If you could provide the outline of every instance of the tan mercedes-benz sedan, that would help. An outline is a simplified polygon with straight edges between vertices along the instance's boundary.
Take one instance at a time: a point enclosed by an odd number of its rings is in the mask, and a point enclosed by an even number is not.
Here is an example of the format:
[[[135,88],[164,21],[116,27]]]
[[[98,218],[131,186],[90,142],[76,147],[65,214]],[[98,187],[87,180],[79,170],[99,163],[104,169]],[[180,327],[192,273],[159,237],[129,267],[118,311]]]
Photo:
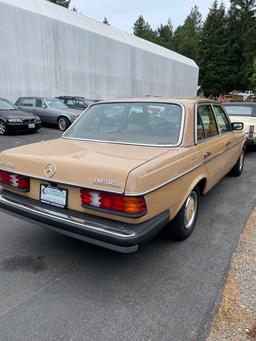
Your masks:
[[[127,253],[136,251],[140,245],[154,237],[164,227],[168,237],[183,240],[191,234],[196,223],[200,196],[208,191],[228,172],[238,177],[243,171],[245,137],[242,123],[236,122],[231,123],[223,108],[216,102],[207,100],[151,98],[143,98],[102,102],[94,104],[80,116],[64,134],[60,139],[41,142],[4,151],[0,155],[0,208],[5,212],[51,228],[66,235],[118,251]]]

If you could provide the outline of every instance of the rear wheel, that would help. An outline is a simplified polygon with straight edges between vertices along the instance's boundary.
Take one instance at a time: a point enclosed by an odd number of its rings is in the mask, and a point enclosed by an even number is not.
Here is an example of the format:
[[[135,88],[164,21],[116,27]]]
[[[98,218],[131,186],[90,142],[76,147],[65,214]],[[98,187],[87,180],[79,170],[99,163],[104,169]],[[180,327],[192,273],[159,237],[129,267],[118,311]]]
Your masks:
[[[184,204],[174,219],[166,226],[166,230],[167,236],[171,239],[178,240],[182,241],[189,237],[193,231],[196,223],[198,213],[200,192],[197,186],[191,192],[187,198]]]
[[[58,120],[58,126],[61,131],[65,131],[70,125],[70,121],[65,117],[60,117]]]
[[[7,130],[7,126],[5,122],[1,120],[0,121],[0,135],[5,135]]]
[[[232,169],[230,173],[232,174],[230,175],[236,176],[240,176],[242,173],[244,165],[245,152],[243,148],[240,155],[240,156],[236,164],[235,165]]]

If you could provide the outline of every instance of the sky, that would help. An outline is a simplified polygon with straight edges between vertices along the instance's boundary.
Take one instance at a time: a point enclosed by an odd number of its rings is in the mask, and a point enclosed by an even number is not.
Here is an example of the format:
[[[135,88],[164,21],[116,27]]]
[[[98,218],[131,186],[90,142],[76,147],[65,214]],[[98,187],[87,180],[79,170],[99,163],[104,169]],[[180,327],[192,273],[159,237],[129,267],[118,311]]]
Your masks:
[[[174,28],[183,23],[191,8],[195,5],[197,5],[204,18],[207,14],[213,2],[208,0],[151,0],[76,0],[71,0],[71,7],[76,7],[85,15],[100,21],[103,21],[104,17],[106,16],[111,25],[128,32],[133,32],[132,26],[141,13],[144,17],[155,30],[161,23],[163,24],[167,23],[168,18],[171,18]],[[223,2],[228,9],[229,6],[229,0],[223,0]]]

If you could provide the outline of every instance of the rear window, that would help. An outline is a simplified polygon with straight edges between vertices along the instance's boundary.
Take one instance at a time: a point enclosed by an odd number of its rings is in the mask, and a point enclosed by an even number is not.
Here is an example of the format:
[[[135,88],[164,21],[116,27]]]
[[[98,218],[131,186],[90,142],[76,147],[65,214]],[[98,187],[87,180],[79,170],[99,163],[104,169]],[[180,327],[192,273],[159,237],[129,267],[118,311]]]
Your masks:
[[[91,106],[71,127],[63,136],[67,138],[71,138],[118,143],[140,144],[147,145],[177,145],[180,141],[182,125],[182,119],[183,115],[181,106],[177,104],[161,103],[153,103],[119,103],[99,104]]]
[[[252,116],[253,110],[253,108],[249,106],[237,106],[225,105],[225,108],[229,115],[240,116]]]

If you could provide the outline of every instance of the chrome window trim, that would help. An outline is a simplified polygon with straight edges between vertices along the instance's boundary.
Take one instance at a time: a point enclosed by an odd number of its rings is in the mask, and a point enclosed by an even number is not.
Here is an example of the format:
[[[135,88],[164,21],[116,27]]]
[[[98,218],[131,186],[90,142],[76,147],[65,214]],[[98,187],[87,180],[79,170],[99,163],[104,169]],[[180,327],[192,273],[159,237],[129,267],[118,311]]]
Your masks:
[[[71,129],[72,125],[65,131],[61,137],[61,138],[69,140],[82,141],[101,143],[117,144],[126,145],[140,146],[151,147],[160,147],[158,148],[167,147],[178,147],[182,145],[184,135],[185,127],[185,121],[186,113],[185,106],[181,103],[175,101],[171,102],[167,102],[141,101],[131,101],[125,102],[126,101],[122,101],[118,102],[112,102],[104,103],[98,102],[100,103],[95,103],[87,108],[85,110],[77,119],[75,122],[77,123],[85,115],[87,110],[93,106],[97,105],[110,104],[125,104],[140,103],[145,104],[149,103],[156,104],[165,104],[172,105],[172,104],[180,106],[182,111],[181,123],[178,142],[175,144],[150,144],[140,143],[122,142],[92,139],[69,137],[65,136],[69,131]]]
[[[211,102],[212,109],[215,116],[216,121],[219,131],[220,135],[224,135],[233,131],[232,129],[231,122],[228,116],[225,111],[221,105],[222,104],[212,103]],[[217,117],[214,111],[214,106],[217,106],[221,108],[226,118],[229,123],[231,129],[230,130],[223,133],[221,132],[219,124],[217,121]]]
[[[205,142],[209,140],[210,139],[215,138],[221,135],[220,132],[219,128],[214,111],[213,110],[212,105],[216,103],[214,103],[205,101],[201,102],[196,102],[195,107],[195,113],[194,111],[195,119],[194,136],[195,145],[197,145],[199,143]],[[214,118],[217,128],[218,134],[214,136],[208,137],[207,137],[203,140],[199,142],[198,143],[197,134],[197,114],[198,106],[200,105],[209,105],[211,107],[213,114]]]

